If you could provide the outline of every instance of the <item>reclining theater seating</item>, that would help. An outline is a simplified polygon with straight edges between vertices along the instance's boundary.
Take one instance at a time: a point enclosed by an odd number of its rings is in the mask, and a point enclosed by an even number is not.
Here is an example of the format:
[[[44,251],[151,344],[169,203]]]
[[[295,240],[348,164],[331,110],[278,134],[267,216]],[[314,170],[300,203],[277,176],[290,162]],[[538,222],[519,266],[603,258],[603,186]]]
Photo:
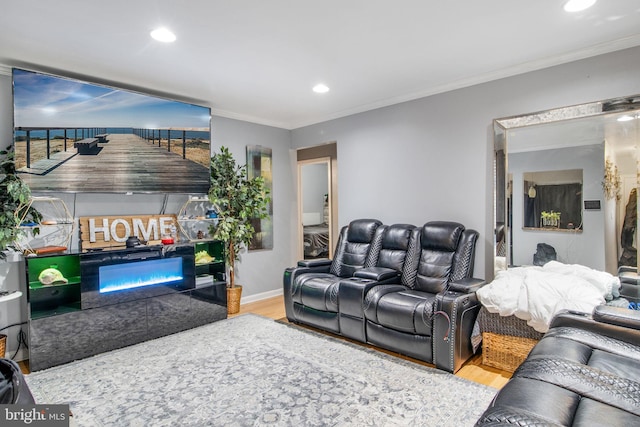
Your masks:
[[[457,317],[458,307],[454,300],[458,295],[452,291],[452,283],[469,278],[473,270],[473,258],[477,232],[465,230],[463,226],[455,223],[432,222],[424,225],[416,234],[417,243],[414,252],[409,255],[400,283],[392,285],[376,285],[367,292],[364,303],[364,316],[366,320],[366,334],[368,342],[431,363],[436,359],[441,365],[455,365],[450,358],[454,356],[448,342],[450,333],[457,334],[457,341],[461,344],[463,330],[470,337],[475,319],[480,307],[474,293],[468,294],[468,284],[462,284],[454,289],[461,290],[468,305],[478,306],[473,316]],[[460,320],[469,324],[459,324]],[[458,363],[465,361],[471,354]]]
[[[333,268],[334,263],[344,265],[343,239],[353,242],[349,229],[360,230],[365,220],[356,220],[342,230],[333,262],[326,260],[300,261],[297,267],[286,269],[284,277],[284,295],[287,317],[290,321],[307,324],[410,356],[434,364],[439,368],[455,373],[473,353],[470,338],[474,322],[480,306],[474,292],[486,282],[471,277],[478,233],[454,222],[430,222],[421,227],[404,224],[377,225],[375,232],[369,231],[370,241],[361,236],[360,240],[370,242],[366,256],[360,251],[360,258],[366,258],[354,268],[338,270]],[[326,274],[330,262],[332,274]],[[323,285],[316,282],[322,277]]]
[[[475,426],[635,426],[640,425],[640,341],[640,311],[602,305],[595,308],[592,315],[568,311],[562,312],[553,319],[549,330],[534,347],[506,385],[498,392],[490,406],[478,420]]]
[[[305,323],[333,332],[339,333],[338,310],[338,297],[337,292],[340,279],[352,276],[356,270],[369,266],[373,266],[378,253],[381,235],[377,231],[381,224],[379,220],[361,219],[352,222],[341,230],[333,260],[317,259],[298,261],[298,268],[290,268],[285,271],[284,287],[284,295],[286,315],[289,320]]]

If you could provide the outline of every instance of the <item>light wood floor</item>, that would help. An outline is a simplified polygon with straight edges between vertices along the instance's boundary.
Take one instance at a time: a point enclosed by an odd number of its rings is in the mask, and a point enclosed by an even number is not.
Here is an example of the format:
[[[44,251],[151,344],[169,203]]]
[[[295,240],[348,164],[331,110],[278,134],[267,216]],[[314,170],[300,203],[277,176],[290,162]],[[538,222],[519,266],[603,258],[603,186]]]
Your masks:
[[[506,384],[511,375],[509,372],[503,371],[482,365],[482,359],[480,354],[469,360],[455,375],[472,381],[499,389]],[[252,303],[241,305],[240,313],[228,316],[233,317],[243,314],[252,313],[276,320],[281,320],[286,321],[285,311],[283,297],[279,296]],[[427,366],[433,367],[433,365],[388,351],[332,334],[324,332],[325,333],[333,337],[378,350],[397,357]],[[19,362],[23,373],[29,373],[28,361]],[[309,327],[309,329],[319,332],[323,331]]]
[[[511,376],[511,373],[482,365],[482,359],[481,355],[477,355],[468,361],[455,375],[475,382],[496,388],[500,388],[505,385]],[[252,303],[241,305],[239,314],[228,316],[231,317],[247,313],[253,313],[276,320],[285,319],[285,309],[282,295]],[[396,353],[378,349],[377,350],[427,366],[433,367],[433,365],[400,355]],[[331,336],[371,348],[376,348],[371,346],[354,341],[328,333]],[[313,328],[309,328],[315,331],[323,332]]]

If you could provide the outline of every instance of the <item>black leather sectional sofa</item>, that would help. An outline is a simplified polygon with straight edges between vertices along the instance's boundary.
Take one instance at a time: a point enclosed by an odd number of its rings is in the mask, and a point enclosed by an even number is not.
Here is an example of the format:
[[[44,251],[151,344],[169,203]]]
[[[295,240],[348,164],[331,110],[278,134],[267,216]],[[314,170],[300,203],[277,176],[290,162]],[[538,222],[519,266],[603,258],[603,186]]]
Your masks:
[[[300,261],[296,267],[286,269],[284,275],[284,297],[287,319],[292,322],[305,324],[434,364],[441,369],[455,373],[473,353],[470,337],[480,306],[474,292],[486,282],[472,277],[478,233],[454,222],[428,222],[422,228],[407,224],[384,225],[378,220],[360,219],[352,222],[341,230],[333,260],[323,259]]]
[[[479,426],[640,426],[640,311],[608,306],[598,306],[592,314],[565,312],[556,316],[552,322],[550,329],[533,349],[508,382],[496,396],[491,404],[475,425]]]

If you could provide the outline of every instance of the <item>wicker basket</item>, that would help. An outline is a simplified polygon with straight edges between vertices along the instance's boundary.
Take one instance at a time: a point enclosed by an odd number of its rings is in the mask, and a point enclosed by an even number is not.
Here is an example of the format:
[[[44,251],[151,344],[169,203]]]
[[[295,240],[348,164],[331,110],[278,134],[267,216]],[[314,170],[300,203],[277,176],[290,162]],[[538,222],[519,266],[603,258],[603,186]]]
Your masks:
[[[1,334],[0,335],[0,358],[5,358],[6,346],[7,335]]]
[[[240,306],[242,287],[241,285],[236,285],[232,288],[227,287],[227,310],[228,314],[237,314],[240,310]]]
[[[493,333],[491,332],[482,332],[482,364],[497,368],[505,371],[512,372],[525,360],[531,350],[539,340],[533,339]]]

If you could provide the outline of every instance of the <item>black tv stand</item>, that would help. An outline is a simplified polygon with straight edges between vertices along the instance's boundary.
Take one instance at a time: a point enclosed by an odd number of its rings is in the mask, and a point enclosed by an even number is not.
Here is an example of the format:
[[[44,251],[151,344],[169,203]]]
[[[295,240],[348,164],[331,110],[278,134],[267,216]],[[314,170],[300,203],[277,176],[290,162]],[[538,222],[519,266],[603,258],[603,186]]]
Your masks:
[[[219,280],[212,280],[196,286],[196,273],[205,268],[212,277],[223,275],[225,268],[221,253],[210,253],[217,261],[206,266],[195,266],[193,243],[168,247],[158,246],[153,247],[26,258],[29,310],[29,363],[31,371],[36,371],[217,321],[227,318],[226,295],[226,282]],[[139,286],[129,285],[110,291],[102,281],[101,268],[109,268],[109,273],[121,266],[125,267],[127,277],[139,269],[141,275],[157,272],[163,260],[173,260],[171,267],[178,266],[182,279],[148,284],[144,277],[132,281],[146,284]],[[67,282],[44,285],[37,278],[44,269],[52,267],[60,271]],[[221,251],[222,245],[213,241],[197,250]],[[150,266],[145,262],[159,262]]]

